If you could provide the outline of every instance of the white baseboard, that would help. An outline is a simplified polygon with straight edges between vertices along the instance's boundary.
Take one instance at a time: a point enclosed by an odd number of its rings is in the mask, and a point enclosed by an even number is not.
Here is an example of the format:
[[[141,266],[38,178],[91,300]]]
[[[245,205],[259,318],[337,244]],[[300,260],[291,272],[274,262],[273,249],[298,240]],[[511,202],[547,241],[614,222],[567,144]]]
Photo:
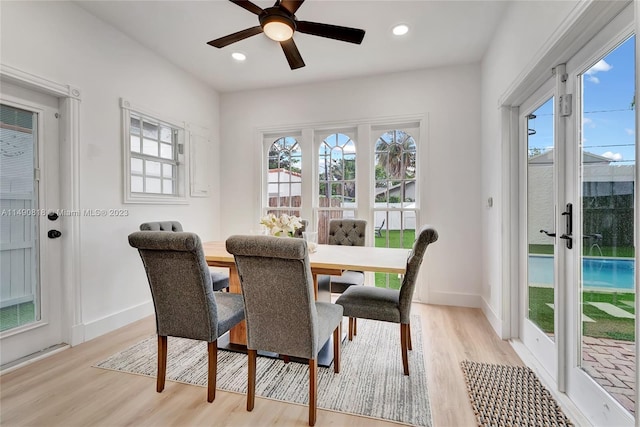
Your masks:
[[[443,305],[476,308],[480,308],[482,302],[480,296],[475,294],[457,293],[445,292],[429,291],[428,298],[428,304]]]
[[[154,307],[152,301],[149,301],[121,311],[105,317],[84,324],[84,341],[88,341],[148,316],[154,314]]]
[[[481,307],[483,313],[496,333],[502,339],[506,339],[502,334],[502,330],[503,322],[488,303],[485,298],[481,298],[482,302]]]

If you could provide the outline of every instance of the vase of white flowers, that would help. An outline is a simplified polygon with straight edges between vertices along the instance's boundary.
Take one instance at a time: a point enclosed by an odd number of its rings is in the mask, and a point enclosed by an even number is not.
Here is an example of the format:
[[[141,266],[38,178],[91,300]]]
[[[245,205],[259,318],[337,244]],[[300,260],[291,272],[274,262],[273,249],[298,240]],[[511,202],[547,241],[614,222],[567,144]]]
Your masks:
[[[300,218],[296,216],[291,216],[286,214],[282,214],[278,217],[271,213],[270,214],[263,216],[259,223],[265,227],[270,235],[282,237],[293,237],[296,230],[302,227],[302,223]]]

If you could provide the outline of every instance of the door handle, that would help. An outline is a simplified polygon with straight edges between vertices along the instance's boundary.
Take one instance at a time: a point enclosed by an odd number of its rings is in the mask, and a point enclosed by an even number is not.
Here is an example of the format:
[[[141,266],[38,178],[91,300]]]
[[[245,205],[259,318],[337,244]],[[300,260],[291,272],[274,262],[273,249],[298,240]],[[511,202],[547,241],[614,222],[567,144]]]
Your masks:
[[[572,228],[573,224],[572,221],[573,211],[571,203],[567,203],[565,212],[562,213],[562,216],[565,216],[565,233],[560,236],[560,238],[566,240],[566,246],[568,249],[572,249],[573,236],[572,235]]]
[[[47,234],[48,236],[48,238],[53,239],[61,237],[62,233],[60,231],[53,229],[51,230],[49,230]]]
[[[550,237],[556,237],[556,233],[554,232],[552,233],[546,230],[542,229],[541,228],[540,233],[543,233]]]

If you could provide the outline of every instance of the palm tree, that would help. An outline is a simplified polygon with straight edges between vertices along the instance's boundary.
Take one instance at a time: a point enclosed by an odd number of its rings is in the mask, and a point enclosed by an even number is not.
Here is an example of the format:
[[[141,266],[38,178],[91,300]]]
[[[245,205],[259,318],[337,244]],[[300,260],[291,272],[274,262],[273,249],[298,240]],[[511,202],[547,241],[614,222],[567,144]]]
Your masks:
[[[400,183],[402,187],[401,195],[405,195],[405,188],[406,180],[415,178],[415,164],[416,146],[413,137],[405,132],[398,130],[395,130],[386,132],[380,136],[376,144],[376,159],[377,169],[380,168],[385,172],[382,180],[377,180],[376,187],[380,184],[387,188],[390,180],[395,184]],[[403,202],[405,197],[402,197]]]

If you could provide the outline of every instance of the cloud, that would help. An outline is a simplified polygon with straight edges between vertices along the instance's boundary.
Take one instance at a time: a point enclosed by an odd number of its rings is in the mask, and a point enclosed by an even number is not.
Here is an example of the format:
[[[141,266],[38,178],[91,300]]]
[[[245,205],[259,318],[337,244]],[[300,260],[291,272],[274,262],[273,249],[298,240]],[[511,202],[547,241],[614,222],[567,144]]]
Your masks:
[[[596,126],[592,119],[585,117],[583,117],[583,127],[595,128]]]
[[[615,161],[619,161],[623,160],[623,158],[622,154],[618,153],[614,153],[610,151],[608,151],[602,154],[602,156],[606,158],[608,158]]]
[[[625,131],[627,135],[632,136],[635,134],[635,133],[634,129],[626,128],[625,127]]]
[[[594,75],[600,72],[606,72],[612,69],[614,67],[609,64],[603,59],[598,61],[595,65],[585,72],[586,77],[587,75],[587,80],[595,84],[597,84],[601,81]]]

